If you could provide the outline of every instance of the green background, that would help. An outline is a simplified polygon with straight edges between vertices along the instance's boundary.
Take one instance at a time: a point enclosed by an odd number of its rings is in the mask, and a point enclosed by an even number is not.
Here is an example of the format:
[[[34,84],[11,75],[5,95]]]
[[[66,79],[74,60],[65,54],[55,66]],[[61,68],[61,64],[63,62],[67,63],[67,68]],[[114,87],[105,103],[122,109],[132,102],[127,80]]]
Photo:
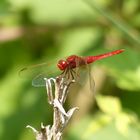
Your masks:
[[[51,72],[55,75],[57,71],[56,64],[58,59],[74,54],[84,56],[95,55],[119,49],[125,49],[125,52],[119,55],[108,58],[93,64],[93,70],[92,72],[95,78],[96,95],[93,99],[93,103],[89,103],[92,99],[86,101],[78,96],[73,95],[68,98],[66,105],[68,109],[73,106],[74,98],[81,98],[74,101],[79,103],[81,114],[75,113],[70,123],[64,132],[64,140],[122,140],[140,140],[140,124],[139,120],[140,114],[140,0],[123,0],[119,1],[111,0],[29,0],[1,0],[0,3],[0,140],[31,140],[35,139],[34,135],[31,130],[24,128],[28,125],[31,125],[39,130],[42,121],[45,125],[52,124],[52,108],[48,105],[45,87],[43,88],[36,88],[31,86],[32,76],[42,69],[37,67],[32,69],[26,76],[20,76],[19,71],[24,67],[45,62],[47,63],[43,69],[47,73]]]

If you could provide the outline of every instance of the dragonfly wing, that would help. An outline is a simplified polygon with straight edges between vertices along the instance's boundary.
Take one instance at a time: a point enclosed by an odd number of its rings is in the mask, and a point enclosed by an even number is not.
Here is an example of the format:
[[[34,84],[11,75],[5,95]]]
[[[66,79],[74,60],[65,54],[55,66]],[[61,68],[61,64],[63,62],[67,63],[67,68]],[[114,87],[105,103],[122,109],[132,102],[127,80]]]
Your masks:
[[[44,79],[45,78],[46,78],[48,77],[42,74],[41,74],[37,75],[37,76],[33,78],[32,82],[32,86],[37,87],[42,87],[46,85],[46,83]]]
[[[91,66],[89,65],[87,66],[88,72],[88,77],[89,81],[88,79],[89,85],[91,92],[95,94],[95,83],[94,78],[92,72]]]
[[[49,78],[54,77],[59,74],[60,74],[60,70],[58,69],[56,64],[50,64],[49,66],[49,63],[44,63],[40,64],[34,65],[27,67],[26,67],[20,70],[19,72],[19,76],[23,79],[27,79],[31,81],[32,81],[32,85],[35,87],[42,87],[46,85],[44,78]]]
[[[86,90],[86,92],[94,94],[95,92],[95,84],[94,79],[91,72],[91,67],[89,63],[88,65],[85,61],[85,64],[81,66],[80,65],[78,61],[78,59],[76,63],[77,67],[75,69],[76,76],[75,77],[76,83],[80,88],[81,90],[85,88]]]
[[[78,71],[79,75],[77,78],[79,78],[77,80],[80,85],[84,88],[86,88],[87,92],[94,94],[95,92],[95,84],[93,76],[91,72],[91,67],[89,64],[85,66],[81,66],[79,69],[79,73]]]

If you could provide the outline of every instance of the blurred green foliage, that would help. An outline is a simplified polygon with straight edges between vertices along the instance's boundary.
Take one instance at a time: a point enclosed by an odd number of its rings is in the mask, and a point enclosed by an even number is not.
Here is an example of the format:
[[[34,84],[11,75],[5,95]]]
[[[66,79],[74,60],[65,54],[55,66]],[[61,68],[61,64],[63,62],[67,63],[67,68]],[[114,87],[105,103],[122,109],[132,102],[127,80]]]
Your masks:
[[[53,61],[71,54],[83,55],[94,55],[118,49],[123,48],[126,50],[123,54],[103,60],[94,64],[98,71],[99,69],[106,72],[104,74],[105,79],[97,73],[96,77],[100,77],[102,84],[97,91],[96,102],[96,107],[90,106],[90,111],[73,125],[65,131],[64,139],[71,140],[76,140],[80,139],[87,140],[140,140],[140,124],[139,120],[140,114],[140,58],[140,0],[124,0],[120,1],[108,0],[110,1],[102,0],[1,0],[0,3],[0,140],[34,140],[34,135],[24,127],[29,124],[39,129],[40,127],[40,123],[51,124],[52,120],[52,109],[48,106],[45,88],[35,88],[31,86],[31,78],[23,79],[19,77],[19,70],[25,66],[43,62],[49,63],[46,68],[52,71],[55,73],[57,69],[51,69],[51,65],[56,65]],[[100,84],[95,81],[96,85]]]

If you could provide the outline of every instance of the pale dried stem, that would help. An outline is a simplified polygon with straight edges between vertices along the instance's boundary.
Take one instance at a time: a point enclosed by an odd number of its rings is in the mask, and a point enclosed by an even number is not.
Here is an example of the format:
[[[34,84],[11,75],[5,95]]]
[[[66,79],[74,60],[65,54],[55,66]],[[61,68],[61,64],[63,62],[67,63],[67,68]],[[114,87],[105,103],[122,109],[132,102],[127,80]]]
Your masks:
[[[74,111],[78,109],[77,107],[71,108],[67,113],[65,110],[63,106],[64,102],[65,103],[67,96],[69,92],[70,85],[76,81],[72,80],[65,79],[61,77],[57,77],[56,79],[52,78],[49,79],[45,78],[44,79],[46,82],[46,87],[48,99],[49,104],[53,106],[53,112],[54,110],[53,117],[53,124],[51,127],[50,125],[44,126],[45,125],[41,124],[41,129],[42,130],[38,131],[34,128],[33,127],[28,125],[27,128],[31,128],[35,134],[36,136],[36,140],[60,140],[62,139],[62,135],[63,131],[67,124],[69,120],[72,116],[74,112]]]

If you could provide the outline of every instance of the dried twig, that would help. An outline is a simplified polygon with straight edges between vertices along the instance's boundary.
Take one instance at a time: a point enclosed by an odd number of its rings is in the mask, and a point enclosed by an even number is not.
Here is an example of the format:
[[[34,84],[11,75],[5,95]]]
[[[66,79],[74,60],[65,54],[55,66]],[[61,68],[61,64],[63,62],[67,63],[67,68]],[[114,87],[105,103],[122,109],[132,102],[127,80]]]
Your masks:
[[[61,140],[62,138],[62,134],[64,129],[72,116],[74,112],[74,111],[78,109],[78,107],[71,108],[68,112],[66,112],[63,106],[63,105],[65,102],[69,91],[70,85],[74,83],[75,81],[73,80],[69,80],[61,77],[61,76],[59,77],[55,78],[57,79],[51,78],[50,79],[44,78],[44,79],[46,82],[46,87],[48,99],[49,104],[53,106],[54,113],[53,116],[53,123],[52,127],[51,125],[44,126],[42,122],[41,125],[41,129],[42,130],[38,131],[34,128],[33,127],[28,125],[27,128],[31,128],[35,134],[36,136],[36,140]]]

